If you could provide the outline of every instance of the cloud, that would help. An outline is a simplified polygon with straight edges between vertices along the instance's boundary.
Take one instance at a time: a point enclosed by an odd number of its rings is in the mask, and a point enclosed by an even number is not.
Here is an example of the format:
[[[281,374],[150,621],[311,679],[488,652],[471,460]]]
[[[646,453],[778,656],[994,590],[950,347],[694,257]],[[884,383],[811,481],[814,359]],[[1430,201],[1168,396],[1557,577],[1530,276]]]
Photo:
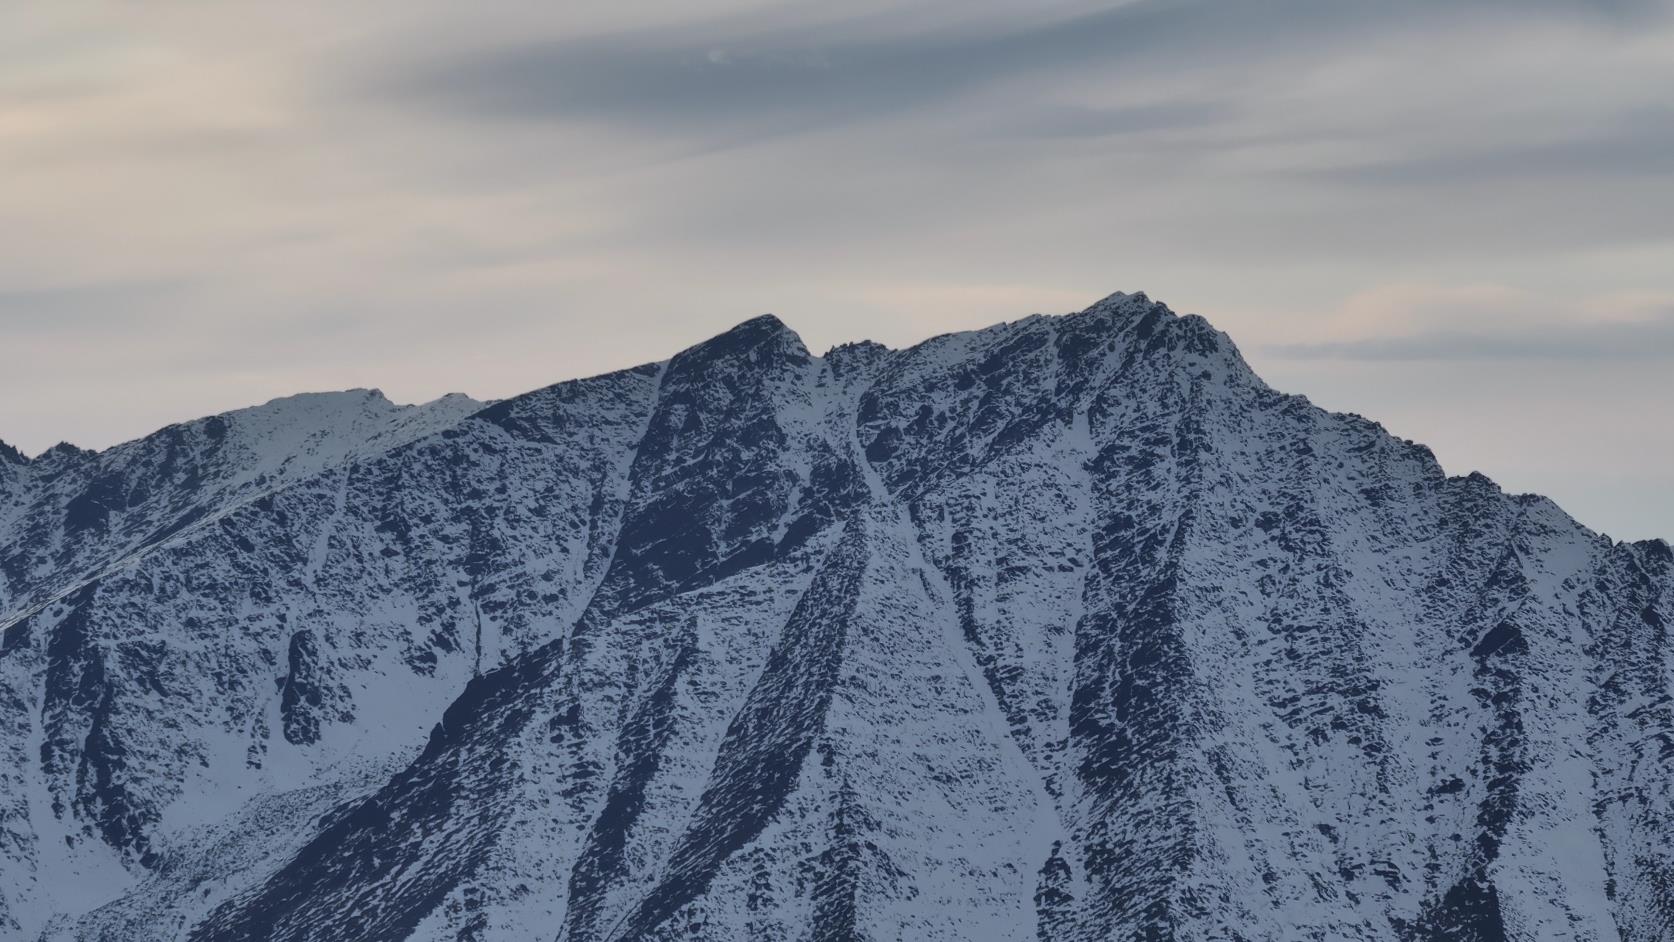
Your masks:
[[[0,323],[8,333],[106,333],[137,329],[148,323],[155,326],[158,319],[153,304],[177,296],[188,287],[179,279],[151,279],[87,283],[35,288],[0,289]]]
[[[1674,110],[1663,108],[1633,109],[1594,128],[1530,128],[1545,139],[1479,142],[1467,141],[1411,156],[1376,159],[1321,171],[1307,170],[1311,178],[1345,183],[1414,188],[1437,185],[1501,184],[1531,179],[1622,178],[1645,181],[1653,185],[1674,175]]]
[[[1674,314],[1655,321],[1641,324],[1549,325],[1527,331],[1498,334],[1468,331],[1438,331],[1412,336],[1367,338],[1358,340],[1303,344],[1273,345],[1269,349],[1277,355],[1295,358],[1397,361],[1404,360],[1497,360],[1522,359],[1603,360],[1674,359]]]
[[[547,121],[585,120],[655,131],[725,136],[743,133],[784,133],[882,118],[944,105],[1007,82],[1049,75],[1065,80],[1093,69],[1105,76],[1139,76],[1158,68],[1216,70],[1273,59],[1289,68],[1357,41],[1497,19],[1530,22],[1553,18],[1621,28],[1659,16],[1657,2],[1484,1],[1388,3],[1365,0],[1293,0],[1260,4],[1195,0],[1133,0],[1105,8],[1066,14],[980,19],[969,27],[950,5],[933,21],[873,12],[847,18],[760,26],[760,14],[572,39],[519,37],[468,51],[385,60],[364,77],[361,91],[375,100],[414,105],[460,118]],[[1185,114],[1163,106],[1151,115],[1167,127]],[[1101,116],[1116,127],[1146,116],[1119,112]],[[1078,128],[1097,126],[1101,115],[1083,113]],[[1195,115],[1207,117],[1215,108],[1199,105]]]
[[[662,355],[763,310],[781,314],[817,348],[866,336],[895,345],[1037,311],[1067,311],[1116,289],[1144,290],[1230,330],[1273,382],[1377,415],[1410,415],[1406,435],[1445,425],[1490,371],[1518,390],[1565,373],[1578,410],[1671,395],[1654,308],[1595,311],[1583,299],[1628,289],[1674,298],[1674,174],[1663,172],[1674,56],[1667,1],[1077,0],[781,4],[752,0],[653,0],[649,3],[371,0],[351,4],[161,1],[149,4],[11,4],[0,16],[0,293],[0,436],[37,448],[62,438],[99,446],[187,416],[306,389],[375,385],[409,401],[459,389],[488,398]],[[1646,436],[1599,445],[1618,466],[1658,462]],[[1432,286],[1363,297],[1345,313],[1339,301],[1395,280]],[[1387,374],[1387,394],[1362,398],[1370,376]]]
[[[1181,101],[1154,102],[1114,107],[1060,106],[1038,106],[1020,114],[1012,127],[1019,136],[1027,138],[1054,139],[1099,138],[1148,132],[1208,127],[1229,120],[1236,110],[1230,103],[1186,100]]]
[[[1350,299],[1324,330],[1349,335],[1330,339],[1265,345],[1265,352],[1276,357],[1301,360],[1390,361],[1642,361],[1674,358],[1674,298],[1655,296],[1611,296],[1575,301],[1541,297],[1498,286],[1437,287],[1397,285],[1365,292]]]

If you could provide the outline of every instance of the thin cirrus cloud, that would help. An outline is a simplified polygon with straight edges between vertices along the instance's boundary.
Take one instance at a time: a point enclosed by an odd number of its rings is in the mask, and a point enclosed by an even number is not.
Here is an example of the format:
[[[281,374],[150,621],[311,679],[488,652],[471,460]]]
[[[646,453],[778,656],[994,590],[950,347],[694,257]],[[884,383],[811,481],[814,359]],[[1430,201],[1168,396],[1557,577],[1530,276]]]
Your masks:
[[[1235,110],[1224,102],[1188,101],[1156,102],[1114,107],[1062,106],[1036,108],[1013,123],[1012,128],[1019,137],[1051,139],[1098,138],[1158,131],[1208,127],[1230,119]]]
[[[0,289],[0,321],[8,333],[19,335],[107,333],[119,334],[156,325],[152,306],[178,296],[187,286],[177,278],[84,283],[45,287]]]
[[[781,132],[860,121],[933,107],[1002,82],[1096,68],[1106,75],[1135,75],[1163,66],[1176,69],[1233,64],[1317,51],[1377,35],[1506,17],[1563,21],[1619,30],[1660,19],[1665,10],[1657,2],[1564,0],[1377,3],[1364,0],[1293,0],[1265,5],[1197,0],[1136,0],[1106,9],[961,27],[954,8],[929,28],[876,12],[834,22],[827,19],[763,29],[753,17],[736,16],[584,39],[514,39],[476,50],[393,63],[365,77],[370,97],[425,106],[472,118],[531,120],[577,118],[732,135],[742,128]],[[1190,113],[1205,117],[1212,109],[1188,103],[1181,112],[1153,105],[1163,127]]]
[[[1423,154],[1397,159],[1374,160],[1315,173],[1319,179],[1366,185],[1404,187],[1490,183],[1524,179],[1605,178],[1653,181],[1674,174],[1674,108],[1658,107],[1634,109],[1580,132],[1557,131],[1558,136],[1524,142],[1500,142],[1460,152]]]
[[[1339,341],[1269,345],[1268,352],[1286,358],[1368,361],[1430,361],[1545,360],[1603,361],[1674,359],[1674,309],[1648,320],[1627,323],[1613,322],[1584,324],[1552,323],[1492,330],[1435,330],[1406,336],[1378,336]]]

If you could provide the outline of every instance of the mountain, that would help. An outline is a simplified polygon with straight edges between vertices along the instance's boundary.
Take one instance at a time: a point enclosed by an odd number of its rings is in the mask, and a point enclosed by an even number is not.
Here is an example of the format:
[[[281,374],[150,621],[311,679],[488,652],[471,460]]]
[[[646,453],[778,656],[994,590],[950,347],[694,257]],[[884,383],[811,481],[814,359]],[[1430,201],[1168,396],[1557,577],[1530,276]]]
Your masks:
[[[484,405],[457,393],[416,408],[393,405],[377,390],[353,390],[340,393],[304,394],[163,429],[151,436],[96,454],[62,442],[33,461],[0,441],[0,534],[6,538],[0,559],[0,619],[11,617],[131,555],[149,550],[198,522],[246,500],[316,476],[329,469],[359,459],[372,457],[450,426]]]
[[[988,940],[1663,940],[1674,938],[1674,555],[1666,543],[1615,544],[1540,497],[1507,495],[1481,475],[1449,479],[1426,448],[1265,386],[1208,322],[1120,293],[1076,315],[1027,319],[897,350],[857,343],[815,356],[776,318],[758,318],[661,363],[550,387],[484,407],[458,397],[403,411],[366,392],[290,401],[176,427],[103,453],[0,454],[5,590],[0,663],[0,935],[43,940]]]

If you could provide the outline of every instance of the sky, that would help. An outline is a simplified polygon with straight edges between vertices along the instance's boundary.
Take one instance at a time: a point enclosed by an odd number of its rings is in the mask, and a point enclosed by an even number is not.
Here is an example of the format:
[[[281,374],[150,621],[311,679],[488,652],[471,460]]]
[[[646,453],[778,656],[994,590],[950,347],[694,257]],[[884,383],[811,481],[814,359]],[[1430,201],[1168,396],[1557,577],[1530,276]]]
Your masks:
[[[1114,291],[1141,291],[1226,330],[1269,384],[1431,445],[1450,474],[1481,470],[1511,490],[1549,494],[1585,524],[1621,539],[1674,535],[1674,0],[1353,0],[847,3],[358,0],[354,3],[58,2],[0,7],[0,437],[32,454],[60,440],[101,448],[174,422],[302,391],[374,386],[401,402],[461,391],[486,399],[663,357],[763,311],[778,314],[816,350],[865,337],[895,346],[1029,314],[1073,312]]]

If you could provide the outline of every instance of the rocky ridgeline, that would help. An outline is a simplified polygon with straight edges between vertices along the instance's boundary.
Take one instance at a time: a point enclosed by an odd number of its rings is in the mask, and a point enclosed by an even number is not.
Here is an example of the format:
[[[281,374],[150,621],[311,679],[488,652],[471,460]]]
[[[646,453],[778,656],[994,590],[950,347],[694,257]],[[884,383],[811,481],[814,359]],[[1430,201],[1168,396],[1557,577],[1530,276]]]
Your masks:
[[[660,364],[558,385],[485,407],[460,397],[401,408],[365,391],[295,399],[182,425],[106,452],[0,456],[0,936],[60,940],[1028,940],[1659,940],[1674,938],[1673,556],[1665,543],[1619,544],[1586,530],[1545,499],[1504,494],[1484,477],[1446,478],[1427,449],[1264,386],[1223,335],[1140,295],[1116,295],[1075,316],[1033,318],[894,351],[860,343],[816,357],[777,319],[761,317]]]

